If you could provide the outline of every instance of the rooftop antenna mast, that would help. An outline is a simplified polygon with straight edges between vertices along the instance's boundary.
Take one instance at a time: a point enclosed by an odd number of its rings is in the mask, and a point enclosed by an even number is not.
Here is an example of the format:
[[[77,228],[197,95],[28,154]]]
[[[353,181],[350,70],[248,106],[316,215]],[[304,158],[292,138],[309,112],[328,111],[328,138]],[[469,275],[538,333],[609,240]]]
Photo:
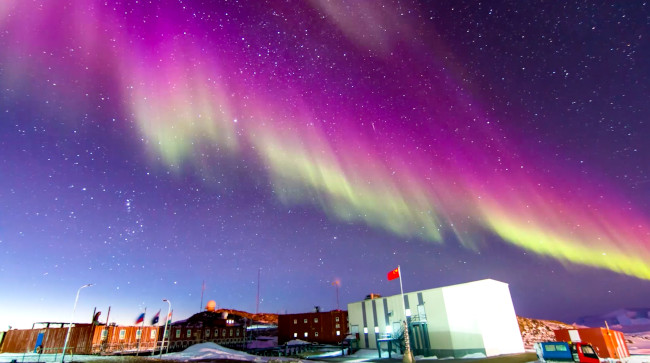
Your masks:
[[[202,285],[201,297],[200,310],[199,310],[200,312],[203,311],[203,298],[205,287],[205,280],[203,280]]]
[[[332,284],[333,285],[336,287],[336,296],[337,310],[340,310],[339,299],[339,290],[340,282],[339,280],[335,280]]]
[[[257,290],[256,309],[256,314],[260,313],[259,312],[260,293],[260,280],[261,268],[258,268],[258,277]]]

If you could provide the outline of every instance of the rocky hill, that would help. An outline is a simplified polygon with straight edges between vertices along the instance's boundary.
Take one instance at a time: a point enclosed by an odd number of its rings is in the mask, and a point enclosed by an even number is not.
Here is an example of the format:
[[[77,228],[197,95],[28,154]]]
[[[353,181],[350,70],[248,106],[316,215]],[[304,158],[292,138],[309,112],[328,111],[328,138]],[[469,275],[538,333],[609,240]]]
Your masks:
[[[517,317],[518,322],[523,341],[526,349],[533,349],[534,343],[544,341],[555,341],[555,336],[552,330],[561,329],[566,329],[575,328],[581,326],[571,325],[557,321],[533,319],[521,317]]]
[[[277,325],[278,321],[278,314],[266,313],[259,313],[255,314],[233,309],[219,309],[215,311],[219,313],[223,312],[227,312],[230,314],[238,315],[254,321],[260,323],[273,324]]]

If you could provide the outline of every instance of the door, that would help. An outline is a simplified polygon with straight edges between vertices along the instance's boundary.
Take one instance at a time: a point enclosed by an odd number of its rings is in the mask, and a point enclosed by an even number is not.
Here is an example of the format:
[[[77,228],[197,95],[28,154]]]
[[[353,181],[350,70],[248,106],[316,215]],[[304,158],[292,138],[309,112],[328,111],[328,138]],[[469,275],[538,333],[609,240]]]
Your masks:
[[[39,332],[39,333],[35,344],[33,353],[42,353],[42,347],[44,335],[44,332]]]

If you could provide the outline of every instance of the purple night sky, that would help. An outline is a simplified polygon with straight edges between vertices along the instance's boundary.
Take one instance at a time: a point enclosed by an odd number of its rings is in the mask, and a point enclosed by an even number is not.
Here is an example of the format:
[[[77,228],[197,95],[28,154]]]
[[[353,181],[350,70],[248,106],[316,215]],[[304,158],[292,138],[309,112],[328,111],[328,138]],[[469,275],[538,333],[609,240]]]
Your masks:
[[[202,280],[206,286],[203,304],[212,299],[220,306],[255,312],[258,275],[261,270],[260,311],[278,313],[336,309],[335,281],[340,281],[341,308],[373,292],[388,295],[399,293],[399,283],[386,281],[386,273],[401,264],[406,292],[489,278],[509,283],[517,315],[574,322],[579,316],[605,313],[619,308],[648,307],[650,294],[650,11],[648,3],[485,1],[227,1],[1,0],[0,13],[0,330],[29,327],[37,321],[70,321],[76,289],[89,282],[97,285],[82,290],[74,320],[90,322],[94,306],[116,323],[131,324],[140,312],[166,311],[169,298],[177,320],[200,310]]]

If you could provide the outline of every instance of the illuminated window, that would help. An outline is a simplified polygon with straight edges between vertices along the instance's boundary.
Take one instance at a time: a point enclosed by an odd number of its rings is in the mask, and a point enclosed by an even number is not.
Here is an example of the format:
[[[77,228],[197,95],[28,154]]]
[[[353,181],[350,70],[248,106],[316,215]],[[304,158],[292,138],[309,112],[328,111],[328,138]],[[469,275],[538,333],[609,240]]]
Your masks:
[[[294,324],[297,324],[297,319],[294,319]]]
[[[305,318],[304,321],[305,325],[307,323],[308,319]]]
[[[293,336],[294,338],[297,337],[297,333],[294,333]]]
[[[314,323],[318,323],[318,318],[314,318]]]
[[[191,329],[187,329],[186,336],[188,338],[192,337],[191,336]]]
[[[304,335],[304,337],[308,337],[308,332],[305,332]]]
[[[156,330],[154,329],[152,329],[150,335],[150,339],[152,339],[152,340],[156,338]]]
[[[222,337],[226,337],[226,329],[222,329]]]
[[[210,329],[206,329],[205,332],[205,337],[208,338],[210,337]]]
[[[337,336],[340,336],[340,331],[337,330],[336,333]]]
[[[314,333],[315,337],[318,337],[319,333],[317,332]]]
[[[219,333],[219,332],[218,328],[215,328],[214,331],[214,337],[217,337]]]
[[[176,338],[180,338],[181,333],[181,329],[177,329],[176,332],[176,336],[175,336]]]
[[[338,322],[339,322],[339,317],[337,317],[339,316],[335,317],[335,321]]]
[[[335,326],[338,330],[340,328],[340,324],[337,323]]]
[[[234,336],[233,335],[233,331],[231,328],[229,333],[230,337]]]
[[[368,333],[368,329],[369,328],[365,327],[363,329],[364,334],[367,334]]]
[[[240,329],[236,330],[236,336],[239,336],[240,334],[240,330],[238,330]]]
[[[125,338],[126,331],[125,329],[121,329],[119,333],[119,339],[122,340]]]
[[[375,327],[374,330],[375,333],[379,333],[379,327]]]

